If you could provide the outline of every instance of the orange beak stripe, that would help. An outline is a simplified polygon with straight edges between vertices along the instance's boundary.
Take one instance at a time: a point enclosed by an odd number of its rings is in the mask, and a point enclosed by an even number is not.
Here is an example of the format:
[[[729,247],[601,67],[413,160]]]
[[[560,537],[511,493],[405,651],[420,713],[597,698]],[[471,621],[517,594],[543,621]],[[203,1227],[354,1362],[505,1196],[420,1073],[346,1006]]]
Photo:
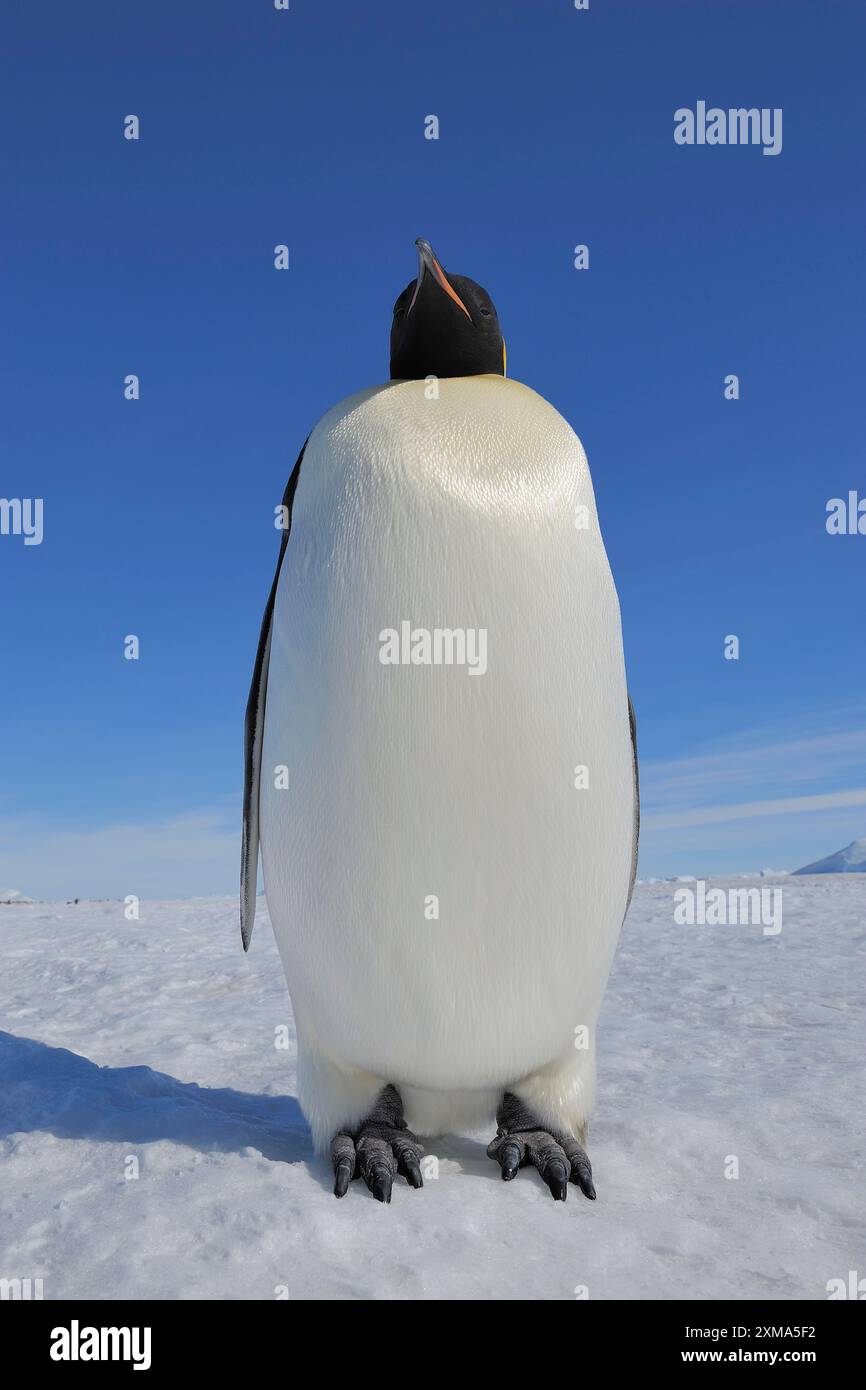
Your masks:
[[[442,268],[434,256],[432,260],[434,270],[437,280],[441,287],[466,315],[471,320],[471,315],[463,302],[448,281]]]

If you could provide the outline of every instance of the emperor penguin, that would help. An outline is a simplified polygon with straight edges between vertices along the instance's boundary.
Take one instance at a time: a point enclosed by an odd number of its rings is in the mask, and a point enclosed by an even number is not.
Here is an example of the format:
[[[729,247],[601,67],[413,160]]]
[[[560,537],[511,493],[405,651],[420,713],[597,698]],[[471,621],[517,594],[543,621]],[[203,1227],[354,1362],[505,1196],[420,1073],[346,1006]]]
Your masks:
[[[639,823],[635,717],[627,689],[618,599],[603,543],[585,451],[570,425],[540,394],[506,375],[506,347],[491,296],[474,280],[446,272],[427,241],[418,240],[418,272],[394,304],[389,381],[355,393],[329,410],[308,436],[284,491],[280,553],[263,619],[246,715],[241,931],[247,949],[255,915],[259,845],[268,908],[292,1000],[298,1038],[298,1096],[319,1153],[330,1155],[337,1198],[357,1176],[381,1202],[390,1202],[395,1177],[422,1188],[423,1136],[498,1126],[487,1151],[507,1181],[531,1166],[562,1202],[572,1181],[590,1200],[596,1195],[585,1145],[596,1077],[596,1021],[635,879]]]

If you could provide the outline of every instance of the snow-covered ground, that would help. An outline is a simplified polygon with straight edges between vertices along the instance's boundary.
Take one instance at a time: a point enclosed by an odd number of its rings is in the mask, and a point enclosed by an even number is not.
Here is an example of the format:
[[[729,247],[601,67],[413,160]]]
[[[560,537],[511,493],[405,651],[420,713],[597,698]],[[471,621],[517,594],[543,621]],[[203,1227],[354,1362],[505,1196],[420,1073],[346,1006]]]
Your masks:
[[[825,1298],[827,1280],[866,1273],[866,1185],[863,1173],[866,878],[825,876],[761,881],[783,887],[783,930],[772,936],[757,926],[681,926],[673,918],[675,883],[639,886],[623,935],[600,1026],[599,1098],[589,1143],[599,1197],[590,1204],[572,1187],[566,1204],[555,1203],[532,1170],[505,1186],[483,1149],[487,1135],[431,1141],[441,1171],[417,1193],[400,1181],[390,1207],[379,1204],[356,1182],[341,1203],[332,1198],[330,1171],[313,1157],[294,1091],[294,1031],[281,968],[266,920],[259,922],[249,958],[242,955],[233,899],[142,903],[140,921],[125,921],[120,902],[0,906],[0,1153],[0,1278],[43,1278],[44,1297],[271,1299],[284,1287],[291,1298],[573,1298],[580,1285],[599,1298]]]

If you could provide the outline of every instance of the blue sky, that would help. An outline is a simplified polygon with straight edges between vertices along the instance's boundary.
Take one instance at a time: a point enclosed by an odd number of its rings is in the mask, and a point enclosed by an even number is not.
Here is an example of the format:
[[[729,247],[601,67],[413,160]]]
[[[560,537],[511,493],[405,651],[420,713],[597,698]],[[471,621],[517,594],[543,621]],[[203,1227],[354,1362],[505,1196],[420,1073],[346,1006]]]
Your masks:
[[[0,535],[0,730],[0,883],[40,896],[178,895],[234,891],[238,867],[243,705],[278,538],[271,515],[304,437],[333,401],[385,378],[391,303],[415,270],[414,237],[427,236],[449,269],[476,277],[494,296],[508,341],[509,373],[540,391],[571,421],[586,445],[623,613],[628,669],[640,727],[645,814],[641,874],[708,873],[801,865],[866,832],[866,706],[862,610],[866,536],[828,537],[826,501],[866,487],[863,457],[864,10],[855,4],[592,1],[587,13],[568,3],[292,4],[280,13],[266,0],[16,7],[4,26],[10,61],[2,89],[5,317],[3,497],[44,497],[44,543]],[[697,103],[783,109],[783,151],[674,144],[674,110]],[[290,245],[291,270],[273,270],[273,246]],[[125,634],[139,634],[141,660],[123,660]],[[123,378],[140,375],[141,400],[123,400]],[[122,139],[126,114],[141,117],[140,141]],[[740,661],[723,660],[725,634],[740,636]],[[590,270],[573,270],[575,244],[590,246]],[[739,374],[741,399],[724,400],[725,374]],[[439,141],[422,138],[428,113],[440,117]]]

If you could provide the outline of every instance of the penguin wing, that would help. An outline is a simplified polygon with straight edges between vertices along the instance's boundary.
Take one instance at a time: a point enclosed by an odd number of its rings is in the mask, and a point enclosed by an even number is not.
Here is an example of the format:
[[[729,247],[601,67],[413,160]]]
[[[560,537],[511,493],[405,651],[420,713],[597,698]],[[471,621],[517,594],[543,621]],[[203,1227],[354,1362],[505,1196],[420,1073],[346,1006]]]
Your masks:
[[[637,873],[640,822],[640,802],[636,723],[636,717],[633,704],[629,693],[628,698],[628,710],[629,724],[632,748],[633,768],[634,805],[633,814],[633,839],[630,883],[626,911],[631,902]]]
[[[245,764],[240,892],[240,920],[242,941],[245,952],[249,947],[255,916],[259,844],[259,797],[264,724],[273,612],[282,563],[291,529],[292,505],[308,435],[285,488],[282,504],[287,510],[275,573],[263,617],[246,711],[244,745]]]

